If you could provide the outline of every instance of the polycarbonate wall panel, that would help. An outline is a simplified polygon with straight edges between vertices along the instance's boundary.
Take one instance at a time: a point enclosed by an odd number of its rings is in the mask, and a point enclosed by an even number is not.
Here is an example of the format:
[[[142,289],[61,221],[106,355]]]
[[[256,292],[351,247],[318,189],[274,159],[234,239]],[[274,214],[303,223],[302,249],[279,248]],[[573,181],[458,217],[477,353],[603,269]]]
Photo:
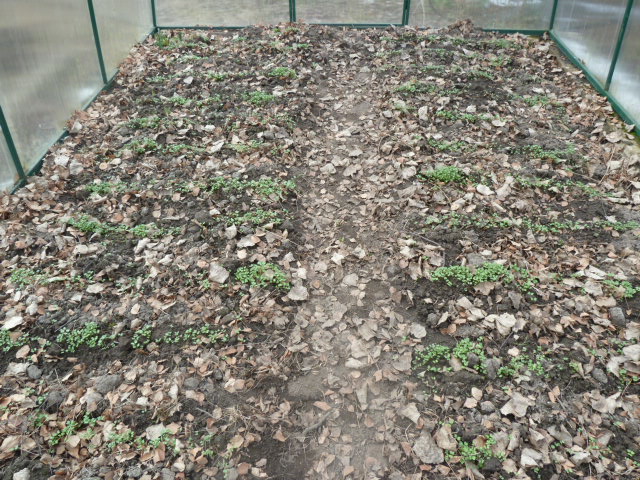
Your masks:
[[[354,23],[377,24],[398,24],[402,23],[403,0],[326,0],[322,1],[314,0],[297,0],[296,4],[297,16],[298,21],[309,23]]]
[[[600,82],[605,83],[628,0],[559,0],[553,31]]]
[[[534,30],[548,30],[554,1],[548,0],[411,0],[411,10],[409,24],[424,27],[441,27],[449,25],[459,20],[470,19],[476,26],[484,28]]]
[[[116,73],[118,65],[127,57],[133,45],[142,40],[152,30],[152,23],[151,4],[150,0],[94,0],[94,6],[106,70],[109,78]]]
[[[12,160],[7,146],[5,140],[2,129],[0,129],[0,193],[11,189],[17,181],[18,179],[15,167]]]
[[[74,111],[81,108],[98,92],[102,85],[88,10],[87,2],[78,0],[0,0],[0,101],[25,170],[29,170],[40,158],[62,133],[65,123]]]
[[[640,1],[636,0],[632,9],[626,33],[620,54],[612,80],[610,92],[635,120],[637,126],[640,130]]]
[[[289,5],[288,0],[156,0],[157,21],[159,26],[243,26],[259,24],[273,24],[289,20]]]

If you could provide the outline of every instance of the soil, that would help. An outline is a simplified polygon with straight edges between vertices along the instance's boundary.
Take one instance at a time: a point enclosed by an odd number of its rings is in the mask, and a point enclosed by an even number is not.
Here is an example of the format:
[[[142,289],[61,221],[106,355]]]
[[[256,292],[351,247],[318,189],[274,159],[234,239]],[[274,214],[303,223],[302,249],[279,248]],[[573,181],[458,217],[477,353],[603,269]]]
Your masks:
[[[639,326],[638,217],[638,150],[602,97],[560,62],[547,40],[482,32],[464,21],[437,32],[406,29],[353,30],[291,24],[230,31],[169,31],[136,47],[112,87],[73,120],[83,127],[51,149],[41,174],[15,195],[0,198],[2,321],[8,333],[0,337],[0,465],[5,479],[27,467],[32,478],[250,479],[589,479],[638,477]],[[473,285],[437,281],[436,269],[463,265],[475,273],[482,264],[501,264],[511,275]],[[268,262],[267,281],[280,270],[287,284],[243,284],[242,267]],[[423,173],[454,166],[464,174],[461,182],[436,181]],[[450,353],[432,364],[420,360],[434,347]],[[528,225],[554,223],[560,230],[534,231]],[[277,220],[250,220],[263,211],[271,211]],[[98,337],[80,337],[95,323]],[[572,230],[567,222],[583,222],[586,226]],[[96,221],[103,229],[81,226]],[[460,346],[474,344],[473,355]]]

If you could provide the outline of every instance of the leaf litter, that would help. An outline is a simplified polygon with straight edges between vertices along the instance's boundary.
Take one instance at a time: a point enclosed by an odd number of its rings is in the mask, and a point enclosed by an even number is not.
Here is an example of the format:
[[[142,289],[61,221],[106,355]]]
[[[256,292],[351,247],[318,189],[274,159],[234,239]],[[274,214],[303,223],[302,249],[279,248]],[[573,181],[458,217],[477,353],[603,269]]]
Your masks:
[[[133,49],[113,87],[70,122],[70,137],[50,150],[42,173],[16,194],[0,198],[2,264],[0,459],[6,478],[143,478],[486,479],[638,478],[638,389],[640,374],[638,248],[640,190],[637,146],[606,102],[571,67],[565,66],[549,40],[487,33],[461,21],[443,30],[351,30],[299,25],[249,28],[231,32],[164,32]]]

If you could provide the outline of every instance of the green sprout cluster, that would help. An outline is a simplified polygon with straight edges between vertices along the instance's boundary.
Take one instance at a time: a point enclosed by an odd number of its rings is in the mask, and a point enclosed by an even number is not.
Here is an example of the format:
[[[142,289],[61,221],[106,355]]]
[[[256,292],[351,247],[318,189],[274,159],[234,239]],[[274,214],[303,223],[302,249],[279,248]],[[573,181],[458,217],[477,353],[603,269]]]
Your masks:
[[[509,269],[503,265],[489,262],[481,265],[473,271],[467,266],[456,265],[447,267],[439,267],[431,274],[431,280],[435,282],[442,282],[449,286],[456,284],[460,284],[464,286],[472,287],[484,282],[492,282],[505,281],[505,283],[511,283],[514,279]]]
[[[447,184],[450,183],[465,183],[467,180],[467,175],[459,168],[455,166],[445,166],[430,171],[424,172],[418,176],[421,179],[431,181],[435,181]]]
[[[85,190],[90,193],[94,193],[101,196],[108,195],[114,193],[122,193],[132,188],[134,188],[134,184],[129,184],[125,182],[102,182],[98,183],[93,183],[89,184],[84,187]]]
[[[443,118],[449,121],[454,121],[461,120],[465,122],[471,123],[475,123],[479,121],[483,121],[490,120],[491,116],[483,114],[474,114],[463,112],[444,109],[446,110],[441,110],[436,113],[437,117]]]
[[[543,160],[547,159],[557,162],[562,161],[576,152],[576,147],[570,143],[565,149],[546,149],[539,145],[528,145],[517,149],[516,153],[520,153],[533,158],[537,158]]]
[[[424,369],[429,372],[435,373],[439,373],[452,370],[449,363],[452,358],[458,359],[465,367],[473,369],[482,374],[486,374],[487,370],[486,364],[487,360],[483,339],[481,338],[476,341],[466,338],[461,340],[452,348],[445,345],[437,344],[431,344],[422,350],[415,353],[414,360],[416,366]],[[477,363],[472,366],[470,358],[472,354],[476,357]]]
[[[250,103],[256,106],[262,106],[267,104],[275,100],[276,96],[260,91],[254,91],[245,95],[245,99]]]
[[[242,180],[233,178],[221,177],[214,177],[206,183],[205,190],[214,193],[221,191],[227,192],[234,191],[242,191],[249,190],[262,197],[275,197],[281,200],[290,192],[295,190],[296,186],[294,182],[290,180],[284,181],[272,178],[265,178],[257,180]]]
[[[88,322],[80,328],[74,329],[62,328],[56,338],[56,342],[61,345],[63,353],[73,353],[83,346],[91,349],[107,349],[116,345],[117,334],[111,334],[103,333],[101,326],[95,322]]]
[[[615,290],[622,290],[622,298],[627,299],[633,298],[637,294],[640,292],[640,286],[635,286],[630,282],[625,280],[621,280],[613,278],[608,278],[603,281],[604,284]]]
[[[446,450],[445,455],[447,461],[452,461],[455,457],[459,457],[463,464],[474,464],[481,468],[483,468],[488,460],[492,458],[496,458],[502,461],[506,459],[505,453],[495,454],[492,448],[497,442],[495,438],[491,435],[487,436],[484,441],[484,446],[477,447],[471,442],[464,442],[461,437],[456,435],[455,437],[457,442],[457,450]]]
[[[291,289],[291,285],[286,275],[279,266],[272,263],[261,262],[245,267],[241,267],[236,271],[235,276],[236,280],[244,284],[254,287],[258,287],[265,288],[272,287],[280,290],[287,291]]]
[[[547,359],[547,358],[539,347],[534,353],[528,353],[525,348],[521,354],[512,358],[511,359],[508,364],[498,369],[498,376],[503,377],[515,377],[521,373],[529,372],[541,376],[546,376],[546,371],[544,363]]]
[[[113,225],[100,222],[92,219],[87,215],[83,215],[78,218],[71,218],[68,222],[71,226],[85,233],[96,233],[102,235],[118,235],[131,234],[140,238],[158,238],[170,235],[177,235],[181,231],[180,227],[164,228],[158,227],[155,223],[145,224],[141,224],[133,226],[121,225]]]
[[[284,79],[293,79],[297,78],[297,74],[295,70],[291,68],[285,67],[277,67],[272,69],[272,70],[268,72],[268,76],[273,77]]]
[[[518,220],[514,220],[506,218],[501,218],[495,213],[488,216],[474,215],[475,214],[463,215],[454,212],[445,215],[428,217],[425,222],[426,226],[445,224],[450,228],[465,228],[472,227],[482,229],[489,229],[493,228],[506,229],[528,229],[535,233],[547,233],[556,234],[569,231],[604,229],[610,228],[619,232],[623,232],[640,228],[640,223],[633,221],[621,222],[606,220],[580,221],[566,220],[541,223],[525,217]]]

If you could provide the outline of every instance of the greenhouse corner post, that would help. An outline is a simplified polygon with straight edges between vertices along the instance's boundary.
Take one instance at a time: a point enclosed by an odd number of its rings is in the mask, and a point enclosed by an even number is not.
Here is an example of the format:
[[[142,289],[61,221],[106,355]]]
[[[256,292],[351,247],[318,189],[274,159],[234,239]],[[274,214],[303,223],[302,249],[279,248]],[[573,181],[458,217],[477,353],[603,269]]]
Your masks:
[[[158,29],[157,21],[156,4],[155,0],[150,0],[151,5],[151,9],[153,26],[153,34],[154,32],[155,34]]]
[[[93,0],[87,0],[88,7],[91,20],[91,23],[97,52],[98,60],[102,78],[105,85],[109,83],[107,75],[100,41],[98,28],[94,9]]]
[[[619,56],[624,39],[631,11],[632,11],[634,0],[628,0],[627,5],[622,22],[616,45],[609,70],[604,87],[608,91],[610,86]]]
[[[555,23],[555,19],[557,11],[558,3],[559,0],[553,0],[553,5],[551,13],[549,29],[547,30],[552,31]]]
[[[5,117],[1,105],[0,107],[0,128],[4,136],[17,173],[20,179],[19,185],[23,182],[25,182],[27,177],[20,161],[18,153],[10,131]]]
[[[404,0],[403,6],[402,25],[406,27],[409,23],[411,4],[411,0]]]
[[[289,21],[294,24],[297,20],[296,1],[297,0],[289,0]]]

